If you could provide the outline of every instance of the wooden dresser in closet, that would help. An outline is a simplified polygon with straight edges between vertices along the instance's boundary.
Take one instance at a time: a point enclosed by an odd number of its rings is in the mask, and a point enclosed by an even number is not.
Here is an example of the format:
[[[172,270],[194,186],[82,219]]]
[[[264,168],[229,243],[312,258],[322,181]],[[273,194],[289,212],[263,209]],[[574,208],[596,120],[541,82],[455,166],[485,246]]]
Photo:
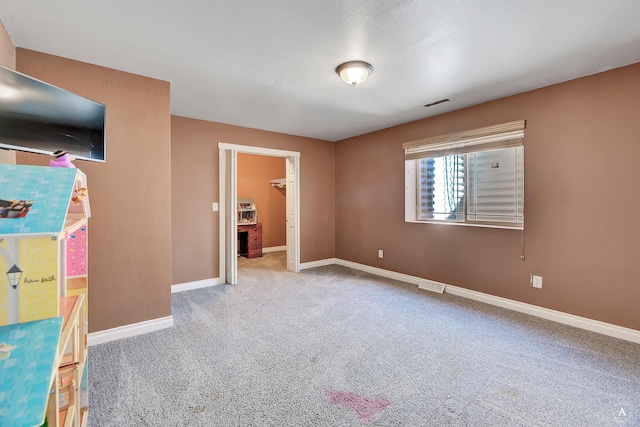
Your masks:
[[[261,222],[256,224],[238,225],[238,231],[239,247],[238,245],[239,255],[249,258],[253,258],[262,257],[262,226]]]

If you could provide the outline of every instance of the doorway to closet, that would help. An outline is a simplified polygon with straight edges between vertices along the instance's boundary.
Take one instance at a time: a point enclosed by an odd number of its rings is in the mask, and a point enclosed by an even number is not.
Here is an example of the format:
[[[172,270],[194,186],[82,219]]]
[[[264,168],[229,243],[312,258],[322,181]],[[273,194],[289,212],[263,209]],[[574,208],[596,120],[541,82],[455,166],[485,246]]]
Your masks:
[[[299,178],[300,174],[299,167],[300,153],[289,151],[223,143],[219,143],[220,236],[220,274],[226,283],[233,284],[237,283],[238,226],[237,211],[238,196],[244,197],[249,195],[238,194],[239,182],[238,171],[239,159],[246,155],[248,159],[254,156],[280,158],[284,160],[283,167],[279,175],[263,183],[270,190],[275,192],[277,188],[285,194],[275,194],[285,198],[285,230],[287,270],[299,272],[299,253],[300,247],[299,240]],[[268,208],[263,197],[262,202],[263,215],[277,213],[277,209],[267,213]],[[274,236],[268,237],[272,243],[277,237],[277,230],[274,230]],[[256,203],[258,219],[260,217],[260,205]],[[248,187],[243,182],[242,187],[245,192]],[[276,246],[275,250],[282,249]]]

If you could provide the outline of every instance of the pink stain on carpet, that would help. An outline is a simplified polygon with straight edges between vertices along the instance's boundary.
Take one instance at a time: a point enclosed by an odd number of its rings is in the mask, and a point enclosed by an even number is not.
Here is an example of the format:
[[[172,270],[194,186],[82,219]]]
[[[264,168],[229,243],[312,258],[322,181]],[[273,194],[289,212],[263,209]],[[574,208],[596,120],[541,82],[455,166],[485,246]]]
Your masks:
[[[330,403],[355,412],[359,419],[365,424],[371,423],[376,413],[385,409],[390,403],[389,399],[382,397],[377,397],[373,400],[365,398],[354,393],[347,392],[331,389],[327,389],[325,392],[326,397],[328,398]]]

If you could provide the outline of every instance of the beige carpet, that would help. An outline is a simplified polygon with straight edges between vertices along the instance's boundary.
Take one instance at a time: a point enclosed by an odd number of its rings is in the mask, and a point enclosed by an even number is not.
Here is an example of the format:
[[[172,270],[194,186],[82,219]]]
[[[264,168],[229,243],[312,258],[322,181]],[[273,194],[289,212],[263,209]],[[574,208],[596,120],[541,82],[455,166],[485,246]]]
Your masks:
[[[412,286],[337,266],[321,267],[297,274],[286,271],[283,253],[272,253],[256,260],[239,259],[239,285],[221,286],[173,294],[174,328],[90,348],[90,426],[534,426],[591,426],[640,425],[640,346],[630,343],[456,297],[422,291]]]

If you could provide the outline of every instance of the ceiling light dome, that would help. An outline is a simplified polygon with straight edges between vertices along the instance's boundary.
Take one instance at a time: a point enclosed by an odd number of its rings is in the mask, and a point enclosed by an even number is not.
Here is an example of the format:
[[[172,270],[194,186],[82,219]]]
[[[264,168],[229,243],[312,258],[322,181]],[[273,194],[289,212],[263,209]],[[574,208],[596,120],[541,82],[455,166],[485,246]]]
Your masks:
[[[370,74],[372,73],[373,69],[369,63],[362,61],[350,61],[339,65],[335,71],[345,83],[355,86],[365,81]]]

